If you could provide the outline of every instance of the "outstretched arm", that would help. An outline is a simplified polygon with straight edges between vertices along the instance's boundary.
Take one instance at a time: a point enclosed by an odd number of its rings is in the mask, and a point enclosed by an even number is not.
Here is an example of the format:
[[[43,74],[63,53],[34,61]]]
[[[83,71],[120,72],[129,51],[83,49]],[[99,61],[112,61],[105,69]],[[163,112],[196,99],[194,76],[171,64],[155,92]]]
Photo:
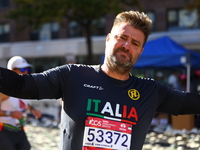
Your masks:
[[[22,98],[31,99],[38,99],[39,95],[38,88],[33,77],[30,75],[19,75],[16,73],[7,69],[3,68],[0,67],[0,92],[10,96]]]
[[[200,95],[198,94],[191,93],[187,93],[184,101],[183,102],[181,109],[179,113],[180,114],[182,115],[187,114],[200,114]]]

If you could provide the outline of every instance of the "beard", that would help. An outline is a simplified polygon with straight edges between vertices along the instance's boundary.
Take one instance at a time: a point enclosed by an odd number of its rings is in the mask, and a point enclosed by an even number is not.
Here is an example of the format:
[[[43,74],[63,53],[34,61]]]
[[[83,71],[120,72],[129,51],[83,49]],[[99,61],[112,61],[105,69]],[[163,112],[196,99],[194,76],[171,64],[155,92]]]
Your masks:
[[[110,69],[111,69],[116,72],[122,74],[124,74],[129,73],[132,68],[138,59],[140,57],[138,56],[135,58],[132,57],[131,53],[127,50],[126,50],[123,48],[119,48],[115,50],[114,54],[111,55],[109,59],[108,57],[108,63],[110,67]]]

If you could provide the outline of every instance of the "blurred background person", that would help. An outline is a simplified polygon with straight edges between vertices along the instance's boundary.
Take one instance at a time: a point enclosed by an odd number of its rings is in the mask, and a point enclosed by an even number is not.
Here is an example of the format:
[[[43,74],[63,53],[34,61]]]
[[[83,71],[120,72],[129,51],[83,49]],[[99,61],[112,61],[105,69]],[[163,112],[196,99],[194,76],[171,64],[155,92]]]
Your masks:
[[[41,118],[40,118],[36,120],[32,114],[30,112],[28,115],[27,123],[34,125],[40,126],[44,127],[57,128],[59,127],[60,119],[60,114],[62,102],[60,98],[60,100],[54,99],[43,99],[39,101],[40,102],[34,100],[30,100],[30,105],[39,110],[40,110],[41,114]]]
[[[179,89],[179,83],[180,85],[179,80],[180,73],[178,71],[174,71],[173,73],[169,75],[168,80],[168,84],[171,88],[178,89]]]
[[[159,81],[160,82],[164,82],[164,74],[160,71],[156,73],[155,80]]]
[[[191,91],[190,92],[194,93],[198,92],[199,94],[200,90],[200,70],[195,70],[194,73],[193,77],[194,76],[191,82]]]
[[[31,146],[28,140],[25,132],[24,129],[25,118],[29,110],[37,119],[41,117],[41,115],[40,111],[33,108],[26,100],[8,96],[1,93],[0,94],[0,149],[3,150],[30,150]],[[23,57],[19,56],[14,56],[8,61],[7,68],[19,74],[29,74],[31,70],[31,66]]]
[[[187,83],[187,78],[186,74],[181,74],[180,76],[180,80],[179,89],[183,91],[186,91]]]

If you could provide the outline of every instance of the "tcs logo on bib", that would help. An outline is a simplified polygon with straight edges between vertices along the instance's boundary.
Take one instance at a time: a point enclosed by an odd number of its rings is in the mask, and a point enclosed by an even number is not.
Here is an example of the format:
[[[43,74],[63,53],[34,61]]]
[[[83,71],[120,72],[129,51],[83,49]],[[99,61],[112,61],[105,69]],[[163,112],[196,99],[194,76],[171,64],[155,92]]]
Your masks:
[[[133,100],[138,100],[140,97],[140,93],[135,89],[132,89],[128,90],[128,96]]]

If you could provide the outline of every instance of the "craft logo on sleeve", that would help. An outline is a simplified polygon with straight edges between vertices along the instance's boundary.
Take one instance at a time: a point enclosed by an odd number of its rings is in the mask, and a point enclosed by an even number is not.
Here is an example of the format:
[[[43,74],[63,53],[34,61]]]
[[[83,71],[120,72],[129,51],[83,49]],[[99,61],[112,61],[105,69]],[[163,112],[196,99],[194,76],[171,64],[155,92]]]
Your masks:
[[[82,150],[100,150],[104,149],[117,150],[115,149],[124,150],[129,150],[130,148],[131,135],[132,129],[132,125],[130,124],[117,121],[110,120],[102,118],[92,117],[88,117],[85,122],[85,129],[84,133],[83,146]]]

